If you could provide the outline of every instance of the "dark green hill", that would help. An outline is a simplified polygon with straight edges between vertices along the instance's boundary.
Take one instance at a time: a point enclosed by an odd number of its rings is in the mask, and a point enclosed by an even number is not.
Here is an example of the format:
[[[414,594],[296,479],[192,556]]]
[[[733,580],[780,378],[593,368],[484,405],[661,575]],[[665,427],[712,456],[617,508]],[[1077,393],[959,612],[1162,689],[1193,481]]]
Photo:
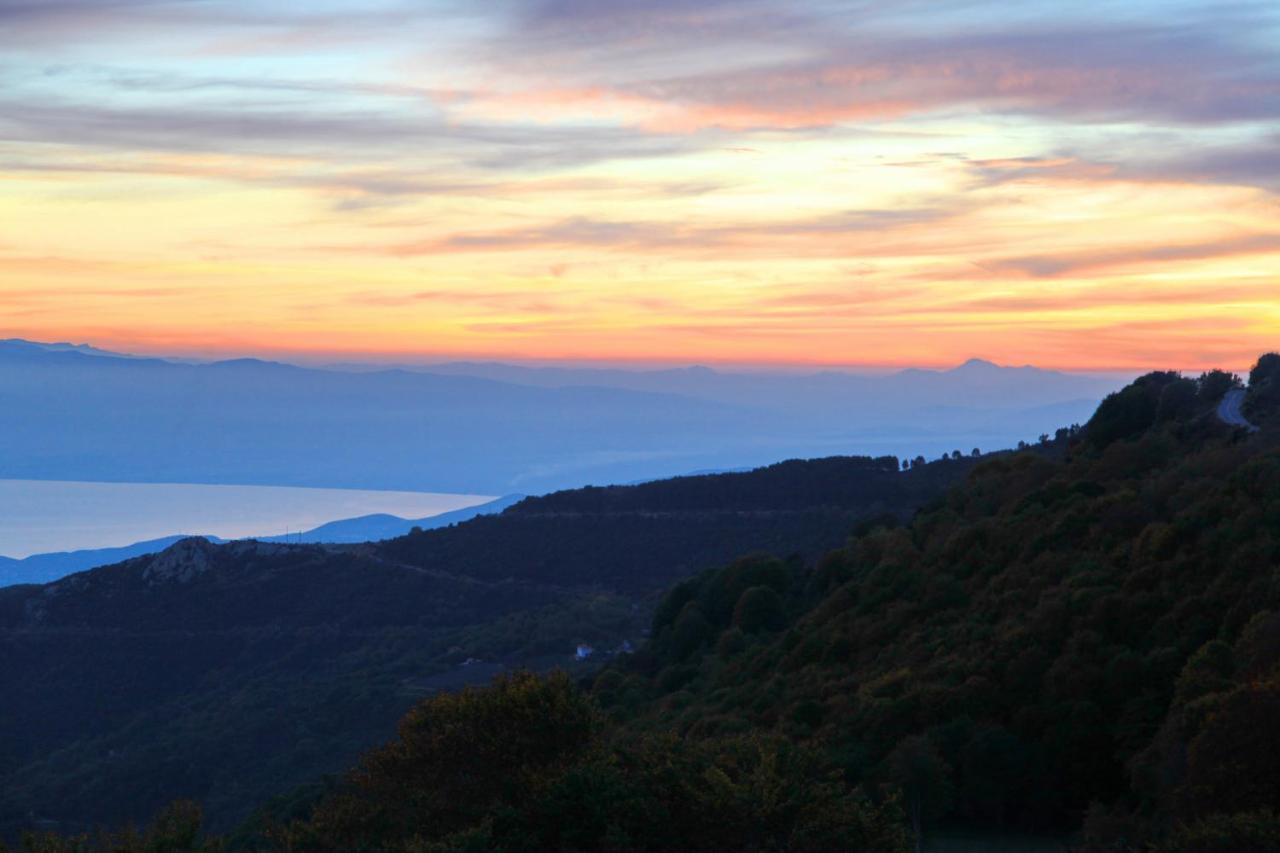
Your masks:
[[[1075,835],[1087,850],[1275,851],[1280,833],[1280,430],[1229,427],[1214,414],[1231,378],[1211,375],[1197,382],[1153,373],[1107,399],[1082,434],[1063,433],[1048,449],[990,459],[904,525],[889,519],[815,562],[748,556],[675,585],[654,611],[651,642],[592,678],[589,691],[610,720],[599,733],[559,745],[512,697],[508,682],[445,705],[426,704],[402,722],[399,739],[369,756],[340,788],[320,798],[311,815],[277,836],[299,850],[340,850],[358,838],[375,850],[401,849],[411,837],[438,843],[433,849],[669,849],[661,835],[674,827],[689,849],[904,849],[873,804],[897,802],[918,833],[943,823],[987,838],[1004,833]],[[478,726],[493,703],[513,714],[489,750],[432,755],[455,729],[441,718],[453,712]],[[536,744],[539,765],[468,793],[470,781],[498,771],[505,748],[526,755]],[[826,802],[858,824],[832,829]],[[564,839],[585,828],[593,841],[564,848]],[[609,503],[608,493],[579,492],[569,497]],[[557,708],[578,707],[572,693]]]
[[[900,465],[895,457],[834,457],[816,460],[790,460],[746,472],[734,472],[710,476],[686,476],[626,486],[590,487],[561,491],[524,500],[513,510],[521,514],[696,511],[732,512],[789,509],[798,510],[826,506],[879,503],[896,504],[927,480],[927,476],[895,477]],[[941,467],[929,473],[942,474]]]
[[[1247,410],[1263,428],[1224,424],[1217,405],[1234,386],[1230,375],[1148,374],[1105,400],[1084,431],[1066,430],[1027,452],[936,463],[899,474],[872,459],[855,463],[864,477],[883,479],[890,493],[823,485],[794,491],[768,478],[843,471],[847,462],[785,463],[750,479],[643,484],[634,490],[588,489],[531,501],[448,535],[417,534],[385,545],[313,554],[351,560],[351,571],[412,571],[432,578],[440,625],[478,598],[546,594],[549,609],[534,614],[516,604],[483,629],[491,640],[555,635],[547,626],[601,612],[572,594],[612,595],[626,606],[720,550],[742,554],[769,545],[788,557],[746,556],[676,583],[654,607],[649,642],[573,686],[565,677],[501,676],[490,688],[433,696],[402,719],[396,739],[367,755],[344,779],[267,806],[237,840],[254,848],[303,850],[759,849],[903,851],[905,819],[918,834],[941,824],[977,833],[1075,834],[1087,850],[1270,851],[1280,849],[1280,440],[1270,403],[1270,359],[1253,372]],[[386,635],[357,620],[381,641],[294,658],[297,668],[202,667],[211,679],[231,676],[238,689],[169,704],[186,715],[212,701],[248,707],[229,741],[239,768],[276,768],[258,791],[300,776],[271,764],[272,744],[288,730],[257,730],[273,702],[291,703],[282,721],[315,749],[327,750],[350,730],[326,717],[325,709],[392,709],[372,697],[411,658],[392,638],[424,643],[402,627]],[[161,752],[169,763],[128,766],[130,805],[190,795],[228,813],[225,778],[201,789],[190,782],[229,740],[192,735],[170,743],[135,721],[133,748]],[[94,752],[79,743],[12,774],[6,793],[40,803],[82,797]],[[15,649],[32,634],[36,646],[85,629],[44,616],[61,606],[46,587],[0,605],[25,628],[6,634]],[[830,523],[830,494],[856,495],[863,518],[854,537],[816,560],[811,532]],[[363,692],[357,702],[310,690],[324,672],[343,672]],[[180,559],[159,574],[186,584],[203,582]],[[142,566],[118,570],[126,587],[149,574]],[[914,515],[901,508],[932,491],[934,496]],[[442,641],[480,637],[465,626]],[[420,603],[415,591],[398,586],[396,596]],[[65,649],[48,662],[67,666]]]
[[[652,643],[632,659],[599,675],[593,690],[604,706],[633,729],[673,730],[696,740],[763,730],[818,747],[856,784],[905,788],[907,807],[919,806],[922,818],[993,830],[1068,831],[1086,823],[1092,837],[1160,838],[1181,823],[1280,807],[1280,523],[1280,433],[1270,428],[1250,437],[1217,422],[1194,384],[1170,374],[1152,374],[1107,400],[1063,461],[1027,454],[990,460],[906,526],[876,529],[804,570],[770,559],[744,560],[678,585],[656,609]]]
[[[425,693],[487,679],[504,667],[571,665],[578,642],[606,651],[626,642],[640,645],[655,597],[670,584],[750,550],[813,556],[843,543],[858,522],[885,515],[904,518],[976,464],[976,459],[949,460],[898,472],[896,461],[851,457],[786,463],[756,472],[696,477],[604,490],[615,499],[607,506],[574,494],[524,501],[506,512],[377,544],[333,547],[185,541],[159,554],[71,576],[51,585],[0,588],[0,835],[44,818],[72,828],[144,819],[175,796],[200,800],[215,826],[227,827],[264,799],[349,765],[361,750],[389,736],[395,720]]]

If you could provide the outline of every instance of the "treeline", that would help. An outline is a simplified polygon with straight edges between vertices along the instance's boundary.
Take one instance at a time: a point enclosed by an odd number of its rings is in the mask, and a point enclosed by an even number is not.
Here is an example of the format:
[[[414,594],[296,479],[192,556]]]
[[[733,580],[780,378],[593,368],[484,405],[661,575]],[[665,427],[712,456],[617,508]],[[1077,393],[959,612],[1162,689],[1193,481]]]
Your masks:
[[[899,465],[896,457],[841,456],[810,460],[790,460],[745,472],[730,472],[709,476],[676,477],[628,486],[585,487],[525,499],[508,511],[513,514],[704,511],[733,512],[768,510],[797,510],[880,502],[886,504],[908,503],[908,497],[930,491],[930,486],[948,476],[937,468],[904,478],[896,475]]]

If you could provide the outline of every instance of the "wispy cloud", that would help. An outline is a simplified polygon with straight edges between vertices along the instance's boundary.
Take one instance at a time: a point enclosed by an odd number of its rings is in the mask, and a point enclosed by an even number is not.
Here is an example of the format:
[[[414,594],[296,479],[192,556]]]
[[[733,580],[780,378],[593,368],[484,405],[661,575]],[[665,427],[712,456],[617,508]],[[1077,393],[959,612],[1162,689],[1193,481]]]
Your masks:
[[[555,78],[591,80],[595,91],[612,90],[620,96],[649,99],[658,115],[649,119],[653,127],[811,127],[965,108],[1096,122],[1159,120],[1193,124],[1269,120],[1280,116],[1280,62],[1266,41],[1243,31],[1249,25],[1275,28],[1275,17],[1260,6],[1164,15],[1158,20],[1083,20],[1045,13],[1023,17],[988,13],[981,4],[968,4],[968,16],[945,7],[936,26],[910,25],[910,10],[875,4],[820,5],[769,3],[634,3],[536,3],[509,39],[526,47],[516,63],[538,75],[548,55],[559,57]],[[691,44],[714,62],[701,63],[684,55]],[[565,57],[580,65],[564,69]]]
[[[1067,360],[1087,342],[1099,359],[1133,364],[1143,345],[1125,335],[1155,335],[1218,354],[1275,336],[1266,298],[1280,272],[1280,11],[1274,3],[1183,0],[999,4],[982,0],[534,0],[259,4],[230,0],[0,0],[0,220],[24,223],[0,256],[0,301],[33,318],[153,341],[271,338],[409,350],[427,339],[460,352],[550,350],[624,358],[671,352],[754,358],[799,358],[817,346],[843,360],[963,357],[977,349],[1019,360]]]
[[[1008,258],[984,261],[982,266],[996,271],[1038,277],[1060,277],[1138,265],[1167,265],[1179,262],[1280,253],[1280,233],[1245,235],[1187,244],[1135,246],[1121,249],[1098,249],[1067,254]]]
[[[369,251],[406,256],[470,252],[515,251],[533,248],[599,247],[615,249],[712,252],[730,248],[752,254],[810,254],[797,240],[819,240],[818,252],[842,254],[841,235],[860,235],[879,240],[890,231],[941,222],[959,211],[940,208],[847,211],[820,217],[724,225],[654,221],[612,221],[574,217],[527,228],[490,232],[459,233],[410,243],[368,247]]]

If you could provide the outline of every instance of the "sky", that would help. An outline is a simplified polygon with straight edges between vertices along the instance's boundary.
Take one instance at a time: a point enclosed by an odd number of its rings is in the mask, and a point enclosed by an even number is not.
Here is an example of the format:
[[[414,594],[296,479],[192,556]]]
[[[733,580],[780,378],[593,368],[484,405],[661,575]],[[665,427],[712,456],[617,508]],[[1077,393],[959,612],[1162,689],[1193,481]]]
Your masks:
[[[1280,346],[1280,3],[1266,2],[870,2],[866,0],[529,0],[265,3],[230,0],[0,0],[0,336],[84,342],[137,352],[351,358],[476,358],[802,365],[948,365],[971,357],[1072,369],[1247,367],[1260,352]]]

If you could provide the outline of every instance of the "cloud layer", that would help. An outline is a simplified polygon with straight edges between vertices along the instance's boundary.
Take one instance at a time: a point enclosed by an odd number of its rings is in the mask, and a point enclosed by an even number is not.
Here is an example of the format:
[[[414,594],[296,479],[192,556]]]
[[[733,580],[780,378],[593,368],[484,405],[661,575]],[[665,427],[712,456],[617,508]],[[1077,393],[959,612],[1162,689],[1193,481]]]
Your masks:
[[[953,361],[972,355],[1073,366],[1158,365],[1181,346],[1190,366],[1224,359],[1237,368],[1280,333],[1280,8],[1257,2],[1026,3],[829,0],[526,0],[357,3],[347,0],[283,7],[228,0],[0,0],[0,302],[0,333],[192,349],[380,351],[466,355],[862,363]]]

